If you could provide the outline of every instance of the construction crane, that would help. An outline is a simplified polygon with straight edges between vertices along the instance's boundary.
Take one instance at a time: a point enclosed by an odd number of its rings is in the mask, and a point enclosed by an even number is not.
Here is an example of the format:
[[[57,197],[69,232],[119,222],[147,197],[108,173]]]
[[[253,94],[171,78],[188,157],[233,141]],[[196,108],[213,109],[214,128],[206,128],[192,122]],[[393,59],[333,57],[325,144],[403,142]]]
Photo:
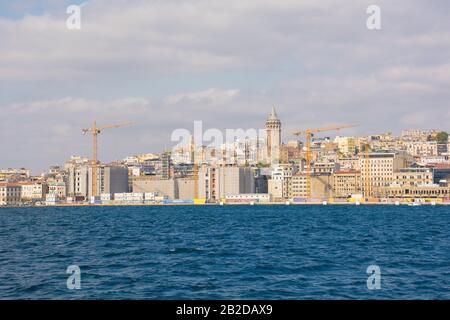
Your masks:
[[[315,133],[325,132],[330,131],[338,131],[342,129],[355,127],[358,125],[349,125],[333,126],[321,128],[309,129],[302,131],[293,132],[295,136],[306,136],[306,165],[305,169],[306,175],[306,198],[311,198],[311,171],[312,153],[311,148],[312,138]]]
[[[369,155],[370,149],[370,145],[368,142],[364,144],[364,194],[365,198],[370,198],[371,196],[371,192],[370,173],[370,153]]]
[[[98,164],[97,151],[97,138],[98,134],[100,134],[102,130],[106,129],[119,128],[128,126],[134,124],[133,122],[123,122],[118,124],[99,127],[97,127],[96,121],[94,121],[92,127],[88,128],[82,129],[82,135],[86,135],[91,132],[92,136],[92,158],[91,162],[92,168],[92,197],[98,196],[97,177],[97,168]]]

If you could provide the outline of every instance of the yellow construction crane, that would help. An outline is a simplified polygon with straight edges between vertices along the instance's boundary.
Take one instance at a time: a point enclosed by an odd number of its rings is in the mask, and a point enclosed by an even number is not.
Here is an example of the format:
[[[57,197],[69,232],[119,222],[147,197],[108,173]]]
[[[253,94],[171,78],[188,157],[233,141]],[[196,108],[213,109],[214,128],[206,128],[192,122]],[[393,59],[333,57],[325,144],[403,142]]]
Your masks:
[[[371,173],[370,166],[370,156],[369,151],[370,153],[370,145],[368,142],[364,144],[364,194],[365,198],[370,198],[371,196],[371,192],[370,173]]]
[[[311,198],[311,166],[312,158],[311,145],[313,134],[322,132],[331,131],[338,131],[347,128],[355,127],[358,125],[343,125],[339,126],[333,126],[321,128],[309,129],[302,131],[293,132],[295,136],[306,136],[306,165],[305,169],[306,175],[306,198]]]
[[[93,138],[92,143],[93,143],[92,148],[92,158],[91,162],[92,166],[92,197],[98,196],[97,179],[97,168],[98,164],[97,151],[97,138],[98,134],[100,134],[102,130],[106,129],[119,128],[131,125],[134,123],[132,122],[123,122],[118,124],[99,127],[97,127],[96,121],[94,121],[92,127],[88,128],[82,129],[82,135],[86,135],[91,132]]]

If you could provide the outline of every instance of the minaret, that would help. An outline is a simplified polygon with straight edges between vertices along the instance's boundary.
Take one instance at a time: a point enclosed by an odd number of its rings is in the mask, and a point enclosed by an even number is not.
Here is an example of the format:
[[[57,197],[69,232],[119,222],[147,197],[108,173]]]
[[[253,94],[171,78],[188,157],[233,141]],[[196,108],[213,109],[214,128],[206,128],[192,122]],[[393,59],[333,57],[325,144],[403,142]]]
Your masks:
[[[269,162],[272,163],[279,161],[281,142],[281,122],[278,118],[275,108],[276,107],[272,107],[271,113],[270,113],[265,125],[266,129],[267,137],[267,154]]]

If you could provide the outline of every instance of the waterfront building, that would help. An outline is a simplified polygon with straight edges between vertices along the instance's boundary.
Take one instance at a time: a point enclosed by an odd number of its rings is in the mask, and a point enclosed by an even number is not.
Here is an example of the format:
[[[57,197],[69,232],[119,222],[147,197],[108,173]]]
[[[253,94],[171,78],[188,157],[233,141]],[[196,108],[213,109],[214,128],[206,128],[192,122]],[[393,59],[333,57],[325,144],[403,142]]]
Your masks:
[[[413,186],[428,185],[433,184],[433,173],[432,169],[428,168],[403,168],[394,172],[392,184],[390,185],[397,186]]]
[[[67,197],[67,184],[65,180],[61,178],[53,178],[47,180],[48,188],[48,194],[53,194],[57,196],[61,199]]]
[[[126,167],[113,165],[99,165],[97,168],[97,177],[98,194],[107,193],[113,193],[128,192],[128,170]],[[86,199],[90,198],[92,195],[92,166],[81,165],[83,166],[71,166],[68,171],[68,195],[72,197],[80,196]]]
[[[287,199],[289,196],[289,185],[291,177],[298,172],[298,166],[293,164],[281,164],[275,167],[274,167],[271,174],[271,178],[268,182],[268,193],[275,199]]]
[[[194,192],[195,188],[195,181],[192,177],[184,178],[180,178],[162,179],[158,177],[152,176],[145,176],[141,177],[135,177],[133,180],[133,187],[132,189],[134,193],[152,193],[157,194],[171,200],[192,200],[195,196]]]
[[[450,198],[450,187],[447,185],[431,184],[429,185],[419,185],[415,186],[403,185],[405,186],[392,185],[386,188],[386,196],[396,198],[409,198],[413,199],[422,198],[435,198],[446,199]]]
[[[17,183],[0,182],[0,206],[13,206],[20,205],[21,201],[21,185]]]
[[[233,166],[225,166],[211,167],[203,166],[199,169],[198,190],[199,198],[211,201],[216,201],[224,198],[228,195],[232,195],[248,193],[255,193],[255,181],[254,172],[252,168]]]
[[[333,188],[332,183],[332,175],[327,174],[325,175],[311,175],[311,199],[327,199],[332,197],[332,192]],[[295,202],[299,200],[304,200],[307,196],[307,176],[303,173],[296,173],[291,177],[289,185],[288,194],[288,198],[293,200]]]
[[[21,182],[17,183],[21,186],[21,197],[22,201],[34,201],[41,200],[45,199],[45,196],[48,192],[48,186],[46,183],[34,181],[31,181],[27,182]]]
[[[403,152],[371,152],[367,159],[363,156],[360,157],[361,178],[362,182],[361,182],[363,194],[366,194],[365,187],[366,176],[368,175],[368,178],[370,190],[368,190],[372,196],[378,197],[382,195],[385,187],[389,186],[393,182],[394,172],[400,169],[409,167],[412,161],[408,155]]]
[[[338,198],[348,198],[356,194],[361,194],[361,172],[356,170],[340,170],[342,171],[337,171],[333,173],[332,178],[333,184],[332,182],[333,188],[333,197]]]

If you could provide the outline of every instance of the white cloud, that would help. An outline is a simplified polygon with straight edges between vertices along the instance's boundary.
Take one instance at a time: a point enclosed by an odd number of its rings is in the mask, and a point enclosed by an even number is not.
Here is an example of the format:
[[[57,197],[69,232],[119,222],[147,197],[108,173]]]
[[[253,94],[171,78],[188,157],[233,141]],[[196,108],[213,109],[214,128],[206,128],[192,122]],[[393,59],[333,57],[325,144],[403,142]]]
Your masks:
[[[95,120],[105,124],[126,120],[138,121],[139,125],[117,133],[109,133],[117,144],[101,150],[107,159],[114,159],[122,152],[158,151],[168,140],[174,128],[189,127],[194,120],[203,120],[208,127],[234,127],[251,128],[262,126],[272,104],[277,105],[287,139],[291,130],[343,122],[362,123],[359,133],[400,130],[402,126],[415,125],[445,129],[448,124],[450,34],[450,21],[447,16],[449,1],[436,0],[431,4],[420,0],[377,1],[382,10],[382,30],[373,33],[366,29],[366,7],[374,1],[252,0],[173,0],[155,1],[91,0],[82,8],[82,29],[78,31],[65,29],[65,2],[43,1],[46,13],[38,16],[29,13],[18,19],[0,18],[0,113],[4,124],[0,128],[3,152],[1,166],[12,166],[32,152],[43,156],[29,161],[29,165],[42,167],[51,161],[45,157],[47,147],[58,161],[79,150],[89,152],[85,141],[81,141],[77,131]],[[19,5],[29,10],[35,3],[28,0]]]

